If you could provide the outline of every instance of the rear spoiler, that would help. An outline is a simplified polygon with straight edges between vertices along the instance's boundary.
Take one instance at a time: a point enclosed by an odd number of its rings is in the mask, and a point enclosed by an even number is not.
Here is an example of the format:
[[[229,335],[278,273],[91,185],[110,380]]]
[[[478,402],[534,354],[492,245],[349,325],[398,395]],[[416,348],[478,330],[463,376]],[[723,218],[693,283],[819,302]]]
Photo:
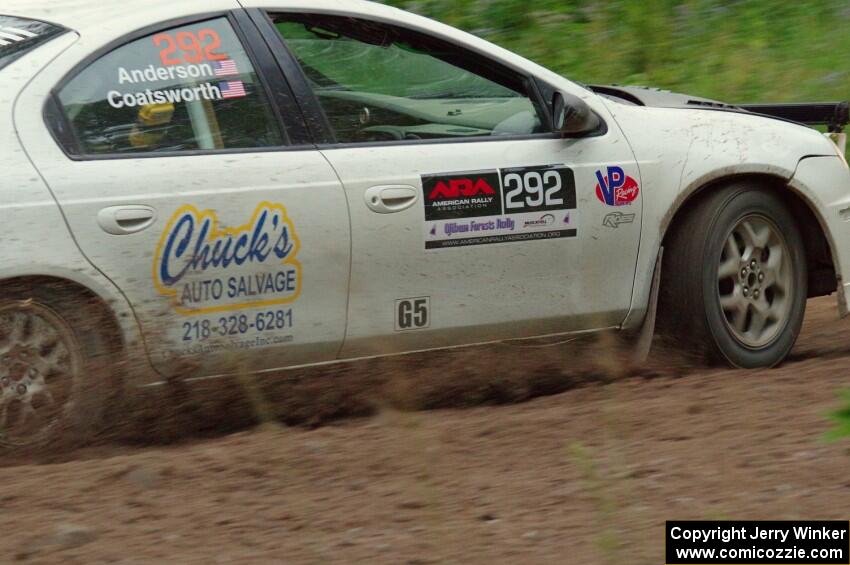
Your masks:
[[[813,126],[817,125],[827,126],[830,133],[841,133],[850,121],[850,102],[844,101],[831,103],[799,103],[777,104],[751,104],[737,105],[738,108],[755,113],[779,118]]]

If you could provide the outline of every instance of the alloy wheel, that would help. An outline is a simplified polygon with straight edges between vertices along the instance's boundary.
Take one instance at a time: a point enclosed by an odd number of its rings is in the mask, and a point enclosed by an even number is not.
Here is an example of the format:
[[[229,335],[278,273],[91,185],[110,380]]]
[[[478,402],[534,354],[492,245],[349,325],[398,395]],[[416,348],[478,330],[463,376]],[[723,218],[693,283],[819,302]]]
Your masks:
[[[724,242],[718,268],[718,297],[726,326],[734,338],[746,348],[759,349],[768,346],[778,337],[788,322],[791,313],[794,279],[790,250],[787,242],[775,223],[763,215],[754,214],[743,217],[732,229]]]
[[[0,442],[9,445],[25,445],[41,442],[57,427],[71,406],[79,380],[83,360],[74,333],[65,321],[50,308],[32,301],[10,303],[0,306]]]

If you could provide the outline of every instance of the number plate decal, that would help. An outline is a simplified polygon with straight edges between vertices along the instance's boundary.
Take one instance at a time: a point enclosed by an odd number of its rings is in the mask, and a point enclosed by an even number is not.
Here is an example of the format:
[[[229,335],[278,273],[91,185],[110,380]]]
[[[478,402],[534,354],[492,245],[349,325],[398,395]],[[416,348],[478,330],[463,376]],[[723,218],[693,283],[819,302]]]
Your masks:
[[[554,165],[482,171],[428,175],[422,177],[425,207],[425,248],[431,250],[477,245],[577,237],[577,205],[574,173],[569,167]]]

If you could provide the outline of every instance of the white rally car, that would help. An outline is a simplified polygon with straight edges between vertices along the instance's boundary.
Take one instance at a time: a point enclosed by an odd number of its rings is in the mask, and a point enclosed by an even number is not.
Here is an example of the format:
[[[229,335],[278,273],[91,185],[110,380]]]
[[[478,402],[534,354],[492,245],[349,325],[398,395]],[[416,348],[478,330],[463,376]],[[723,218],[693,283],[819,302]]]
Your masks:
[[[145,385],[178,376],[204,377],[502,340],[611,329],[631,330],[636,349],[646,348],[658,307],[660,327],[687,349],[741,367],[771,366],[783,360],[798,336],[807,298],[837,292],[840,313],[845,315],[850,269],[850,172],[838,146],[814,129],[780,118],[823,112],[834,130],[845,124],[846,105],[747,109],[645,89],[585,87],[469,34],[393,8],[357,0],[3,0],[0,15],[0,440],[42,438],[72,414],[94,415],[119,380]]]

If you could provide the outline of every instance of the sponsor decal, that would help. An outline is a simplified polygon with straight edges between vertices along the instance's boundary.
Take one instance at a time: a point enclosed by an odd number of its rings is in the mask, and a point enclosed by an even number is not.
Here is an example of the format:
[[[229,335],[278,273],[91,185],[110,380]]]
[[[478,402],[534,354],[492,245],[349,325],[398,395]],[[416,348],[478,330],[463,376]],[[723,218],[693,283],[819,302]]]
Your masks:
[[[425,205],[425,248],[431,249],[558,238],[574,237],[578,234],[575,223],[577,203],[573,170],[566,167],[554,165],[422,176]]]
[[[633,223],[636,217],[635,213],[627,214],[620,212],[613,212],[606,215],[603,220],[603,226],[615,229],[619,228],[620,225]]]
[[[422,176],[425,205],[425,221],[443,220],[496,215],[501,214],[502,206],[498,173],[494,171],[486,171],[444,175]]]
[[[292,343],[296,337],[291,333],[295,325],[295,314],[293,308],[276,308],[244,313],[227,313],[190,318],[181,325],[180,332],[176,339],[182,342],[181,352],[185,355],[197,355],[229,350],[251,349]]]
[[[218,213],[212,210],[201,211],[191,205],[184,206],[175,212],[162,235],[154,256],[153,275],[156,288],[163,295],[170,297],[176,311],[181,314],[193,314],[230,311],[256,307],[288,304],[297,300],[301,291],[301,266],[297,258],[300,246],[294,224],[288,216],[284,205],[262,201],[246,224],[231,228],[220,227]]]
[[[596,196],[603,203],[609,206],[618,206],[629,205],[638,198],[640,191],[638,183],[634,178],[627,176],[622,168],[617,166],[609,166],[606,171],[600,170],[596,172],[597,183],[596,188]]]
[[[534,227],[549,226],[555,223],[556,220],[554,215],[548,213],[535,220],[526,220],[523,225],[526,228],[530,227]]]

